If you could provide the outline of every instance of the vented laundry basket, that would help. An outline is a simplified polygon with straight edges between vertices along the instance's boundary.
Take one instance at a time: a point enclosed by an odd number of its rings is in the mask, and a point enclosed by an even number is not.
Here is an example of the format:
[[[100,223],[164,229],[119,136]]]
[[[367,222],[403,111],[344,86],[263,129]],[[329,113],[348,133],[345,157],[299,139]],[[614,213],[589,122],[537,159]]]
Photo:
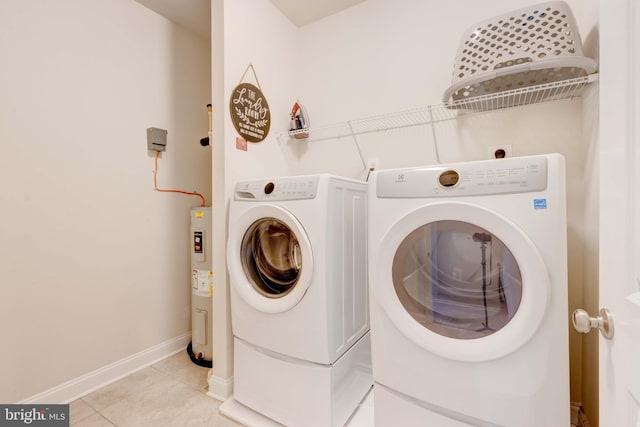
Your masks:
[[[562,1],[554,1],[535,5],[492,18],[470,27],[462,37],[455,60],[451,86],[444,92],[443,99],[444,103],[469,100],[476,97],[496,94],[507,91],[586,76],[596,71],[596,64],[594,60],[583,56],[581,38],[569,5]]]

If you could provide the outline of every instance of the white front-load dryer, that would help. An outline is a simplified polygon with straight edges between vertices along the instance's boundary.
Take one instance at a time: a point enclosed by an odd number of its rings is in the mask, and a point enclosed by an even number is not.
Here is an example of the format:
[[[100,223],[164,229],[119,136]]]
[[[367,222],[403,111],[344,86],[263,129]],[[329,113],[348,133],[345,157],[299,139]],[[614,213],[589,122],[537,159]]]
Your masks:
[[[234,399],[266,417],[286,425],[323,426],[342,426],[372,386],[370,354],[366,246],[367,230],[367,183],[325,174],[253,180],[237,183],[229,211],[229,232],[227,248],[227,261],[230,279],[232,328],[234,336]]]
[[[375,424],[382,427],[391,425],[451,427],[455,426],[564,427],[570,424],[568,345],[567,258],[564,158],[556,154],[380,171],[372,174],[369,191],[369,262]]]

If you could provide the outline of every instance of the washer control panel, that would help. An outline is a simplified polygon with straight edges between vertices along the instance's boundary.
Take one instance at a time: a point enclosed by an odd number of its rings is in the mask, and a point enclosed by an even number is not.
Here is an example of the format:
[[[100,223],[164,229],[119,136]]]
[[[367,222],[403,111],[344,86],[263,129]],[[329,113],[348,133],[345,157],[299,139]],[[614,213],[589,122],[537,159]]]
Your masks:
[[[377,173],[377,197],[382,198],[408,198],[465,196],[530,192],[546,190],[547,184],[547,159],[543,156],[512,158],[454,164],[381,171]]]
[[[235,200],[268,201],[300,200],[301,199],[311,199],[316,198],[319,180],[319,177],[315,176],[304,177],[298,176],[296,177],[286,177],[271,179],[237,182],[235,189]]]

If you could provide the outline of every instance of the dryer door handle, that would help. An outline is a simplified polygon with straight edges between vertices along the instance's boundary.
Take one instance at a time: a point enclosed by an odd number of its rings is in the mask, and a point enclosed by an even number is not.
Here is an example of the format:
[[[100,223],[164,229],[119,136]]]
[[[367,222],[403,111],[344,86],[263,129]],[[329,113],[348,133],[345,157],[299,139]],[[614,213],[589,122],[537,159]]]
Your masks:
[[[592,329],[599,329],[602,335],[606,339],[612,339],[614,335],[614,329],[613,318],[609,310],[604,308],[599,311],[599,316],[595,317],[591,317],[584,309],[575,309],[572,315],[572,322],[575,329],[581,333],[588,333]]]

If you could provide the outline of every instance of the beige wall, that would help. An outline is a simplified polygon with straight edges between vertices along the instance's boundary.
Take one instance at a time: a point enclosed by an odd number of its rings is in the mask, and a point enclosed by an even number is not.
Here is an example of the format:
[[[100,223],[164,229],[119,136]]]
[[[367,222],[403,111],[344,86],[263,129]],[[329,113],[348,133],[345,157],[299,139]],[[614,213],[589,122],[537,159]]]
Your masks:
[[[0,207],[0,332],[3,342],[0,352],[0,402],[18,402],[164,342],[189,333],[190,319],[188,209],[199,204],[198,198],[153,192],[153,156],[146,149],[146,128],[153,126],[168,129],[168,150],[161,155],[158,182],[160,187],[201,191],[211,202],[210,151],[199,146],[199,139],[207,133],[206,103],[210,102],[210,44],[131,0],[29,0],[3,0],[0,4]]]

